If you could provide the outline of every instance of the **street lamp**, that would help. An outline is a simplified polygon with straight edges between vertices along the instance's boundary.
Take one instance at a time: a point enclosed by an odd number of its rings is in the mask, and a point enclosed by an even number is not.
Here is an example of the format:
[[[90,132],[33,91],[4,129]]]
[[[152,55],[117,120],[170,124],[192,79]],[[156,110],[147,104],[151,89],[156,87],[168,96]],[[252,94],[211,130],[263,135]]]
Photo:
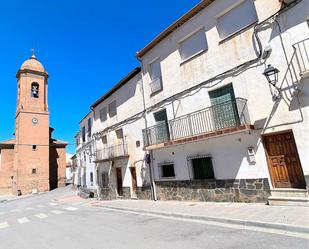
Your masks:
[[[278,81],[278,74],[280,71],[276,68],[270,65],[268,65],[268,67],[264,70],[263,74],[267,79],[269,84],[273,85],[275,88]]]

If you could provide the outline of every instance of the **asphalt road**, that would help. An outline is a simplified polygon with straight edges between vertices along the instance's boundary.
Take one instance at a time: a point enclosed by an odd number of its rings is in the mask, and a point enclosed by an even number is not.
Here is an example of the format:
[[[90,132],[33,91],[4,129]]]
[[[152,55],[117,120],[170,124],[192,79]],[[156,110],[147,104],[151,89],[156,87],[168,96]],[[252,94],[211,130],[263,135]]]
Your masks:
[[[213,248],[217,249],[224,248],[251,249],[291,248],[296,249],[309,248],[309,240],[301,238],[275,234],[214,226],[195,221],[160,217],[153,215],[144,215],[110,210],[91,206],[89,200],[81,200],[75,197],[68,187],[53,192],[10,202],[0,203],[0,249],[19,249],[24,248],[37,249],[136,249],[193,248],[197,249]]]

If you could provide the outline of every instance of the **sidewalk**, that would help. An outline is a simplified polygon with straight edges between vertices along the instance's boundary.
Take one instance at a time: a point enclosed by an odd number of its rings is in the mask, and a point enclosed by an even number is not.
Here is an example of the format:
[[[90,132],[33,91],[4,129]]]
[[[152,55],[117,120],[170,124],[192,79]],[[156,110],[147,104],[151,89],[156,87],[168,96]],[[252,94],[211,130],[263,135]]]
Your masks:
[[[283,230],[292,232],[296,232],[309,234],[309,207],[296,207],[270,206],[260,203],[224,203],[202,202],[181,202],[171,201],[165,202],[161,201],[127,200],[116,200],[114,201],[94,201],[90,203],[92,206],[109,208],[112,209],[132,211],[140,213],[157,214],[165,216],[177,217],[208,221],[232,224],[249,226],[266,228]]]

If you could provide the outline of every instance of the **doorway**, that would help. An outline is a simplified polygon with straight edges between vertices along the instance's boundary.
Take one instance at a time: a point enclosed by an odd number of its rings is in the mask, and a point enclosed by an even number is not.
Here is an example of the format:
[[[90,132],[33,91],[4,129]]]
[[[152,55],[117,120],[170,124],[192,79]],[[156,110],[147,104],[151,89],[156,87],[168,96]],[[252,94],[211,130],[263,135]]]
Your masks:
[[[136,172],[136,168],[134,167],[130,167],[131,176],[132,180],[132,189],[133,195],[136,195],[137,189],[137,183]]]
[[[123,191],[122,176],[122,172],[121,168],[116,168],[117,184],[117,192],[119,196],[123,196]]]
[[[272,134],[263,136],[263,140],[269,169],[272,180],[273,186],[276,188],[299,188],[301,189],[306,188],[306,184],[299,157],[296,145],[292,131],[286,131],[280,133]]]

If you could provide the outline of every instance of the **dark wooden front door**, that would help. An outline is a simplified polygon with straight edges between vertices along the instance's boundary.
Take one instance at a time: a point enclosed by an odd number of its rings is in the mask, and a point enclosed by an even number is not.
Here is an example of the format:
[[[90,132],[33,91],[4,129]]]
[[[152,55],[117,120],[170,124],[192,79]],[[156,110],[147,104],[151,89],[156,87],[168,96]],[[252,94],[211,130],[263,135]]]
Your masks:
[[[136,172],[136,168],[132,167],[130,169],[132,181],[132,187],[133,193],[136,193],[137,189],[137,185]]]
[[[263,137],[269,169],[273,184],[275,188],[305,188],[306,184],[301,166],[299,157],[293,134],[290,130],[287,132],[270,135],[266,135]]]
[[[123,195],[123,191],[122,178],[122,173],[121,168],[116,168],[117,182],[117,191],[119,196],[122,196]]]

